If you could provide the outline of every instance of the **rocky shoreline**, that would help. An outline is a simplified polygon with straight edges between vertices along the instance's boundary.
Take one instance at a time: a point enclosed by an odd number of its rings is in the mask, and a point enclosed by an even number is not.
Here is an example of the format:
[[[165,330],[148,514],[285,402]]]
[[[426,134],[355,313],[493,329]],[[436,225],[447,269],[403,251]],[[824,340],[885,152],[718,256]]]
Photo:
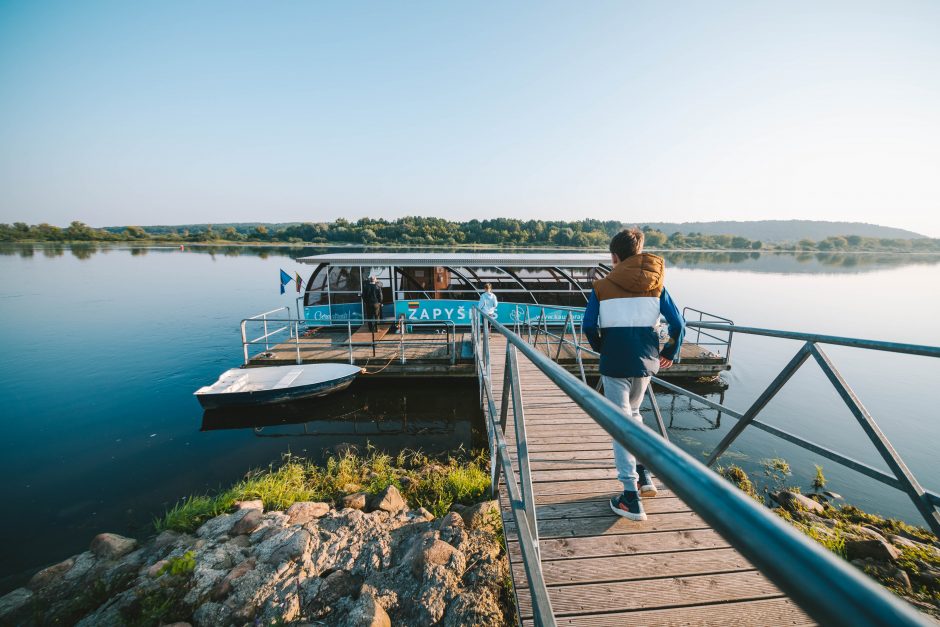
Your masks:
[[[454,504],[446,515],[438,519],[423,506],[412,510],[393,484],[373,496],[362,493],[346,495],[337,508],[327,502],[297,501],[285,509],[265,511],[262,500],[236,502],[231,511],[206,520],[193,534],[167,530],[143,542],[106,532],[95,537],[87,551],[37,572],[26,585],[0,598],[0,625],[76,624],[80,626],[189,624],[194,625],[320,624],[376,627],[398,624],[501,626],[512,622],[508,564],[502,542],[502,529],[497,502],[487,501],[468,507]]]

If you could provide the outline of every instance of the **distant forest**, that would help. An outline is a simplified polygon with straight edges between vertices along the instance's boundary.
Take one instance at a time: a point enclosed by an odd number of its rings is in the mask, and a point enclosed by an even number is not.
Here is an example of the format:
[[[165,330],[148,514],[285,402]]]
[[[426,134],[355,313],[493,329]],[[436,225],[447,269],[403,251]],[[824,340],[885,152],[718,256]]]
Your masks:
[[[327,223],[273,224],[255,223],[160,226],[133,226],[94,228],[76,220],[64,228],[47,224],[29,225],[25,223],[0,224],[0,241],[33,241],[72,242],[95,241],[199,243],[260,243],[443,246],[539,246],[589,248],[605,248],[613,234],[625,227],[622,222],[593,220],[567,221],[518,220],[505,218],[456,222],[438,218],[407,217],[394,220],[366,218],[353,222],[342,219]],[[878,233],[877,229],[883,229],[881,236],[859,235],[848,231],[816,240],[806,237],[793,241],[766,242],[736,233],[707,233],[700,231],[664,231],[653,225],[644,225],[647,247],[657,249],[866,251],[940,252],[940,240],[918,236],[904,238],[885,235],[911,232],[865,224],[868,233]],[[851,226],[858,223],[817,223],[810,221],[791,221],[827,225],[840,224]],[[688,223],[705,225],[719,223]]]

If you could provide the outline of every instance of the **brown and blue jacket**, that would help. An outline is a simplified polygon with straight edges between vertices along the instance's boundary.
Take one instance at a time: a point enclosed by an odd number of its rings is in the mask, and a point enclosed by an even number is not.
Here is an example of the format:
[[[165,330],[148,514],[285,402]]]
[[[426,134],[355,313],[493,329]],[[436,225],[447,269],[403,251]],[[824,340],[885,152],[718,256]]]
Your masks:
[[[642,253],[627,258],[616,264],[607,276],[595,282],[584,314],[583,329],[593,349],[600,352],[600,371],[602,375],[621,378],[655,375],[658,371],[660,355],[677,362],[685,329],[683,318],[664,286],[665,264],[663,258],[652,254]],[[657,329],[661,315],[665,318],[669,331],[669,340],[660,353],[659,335]]]

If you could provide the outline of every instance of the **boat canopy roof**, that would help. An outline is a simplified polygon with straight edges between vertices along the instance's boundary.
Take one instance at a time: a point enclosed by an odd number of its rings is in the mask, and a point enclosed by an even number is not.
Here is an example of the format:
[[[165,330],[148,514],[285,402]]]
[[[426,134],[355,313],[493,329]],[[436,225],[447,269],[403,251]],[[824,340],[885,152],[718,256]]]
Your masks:
[[[605,253],[365,253],[334,253],[301,257],[295,261],[310,264],[320,264],[324,263],[340,266],[395,266],[399,267],[420,266],[507,267],[540,267],[593,268],[603,263],[610,264],[610,255]]]

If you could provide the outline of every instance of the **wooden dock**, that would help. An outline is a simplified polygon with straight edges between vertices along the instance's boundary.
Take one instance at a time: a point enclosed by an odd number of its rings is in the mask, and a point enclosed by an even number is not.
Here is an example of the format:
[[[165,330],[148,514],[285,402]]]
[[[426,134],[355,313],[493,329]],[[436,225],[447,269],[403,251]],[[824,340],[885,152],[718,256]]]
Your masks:
[[[340,362],[357,364],[370,370],[382,369],[378,376],[445,376],[476,377],[469,330],[458,330],[453,334],[426,332],[397,334],[393,325],[382,324],[374,335],[363,326],[354,328],[351,337],[346,327],[315,328],[300,336],[299,340],[272,342],[269,346],[253,344],[248,366],[291,365],[297,363],[298,354],[302,363]],[[728,360],[695,343],[684,343],[681,350],[681,362],[661,375],[665,378],[690,378],[713,377],[730,368]],[[543,338],[536,346],[576,376],[580,373],[573,347],[565,344],[559,354],[557,339],[547,344]],[[598,375],[598,358],[582,352],[582,360],[586,376],[593,377]]]
[[[636,522],[617,517],[609,508],[608,499],[622,490],[614,467],[610,436],[521,353],[517,353],[537,517],[542,570],[558,625],[698,625],[812,625],[813,621],[658,480],[659,496],[643,500],[649,520]],[[533,624],[531,601],[505,488],[501,484],[500,495],[511,567],[522,624]],[[506,338],[496,334],[490,334],[494,399],[501,399]],[[516,442],[511,409],[505,435],[511,449]]]

